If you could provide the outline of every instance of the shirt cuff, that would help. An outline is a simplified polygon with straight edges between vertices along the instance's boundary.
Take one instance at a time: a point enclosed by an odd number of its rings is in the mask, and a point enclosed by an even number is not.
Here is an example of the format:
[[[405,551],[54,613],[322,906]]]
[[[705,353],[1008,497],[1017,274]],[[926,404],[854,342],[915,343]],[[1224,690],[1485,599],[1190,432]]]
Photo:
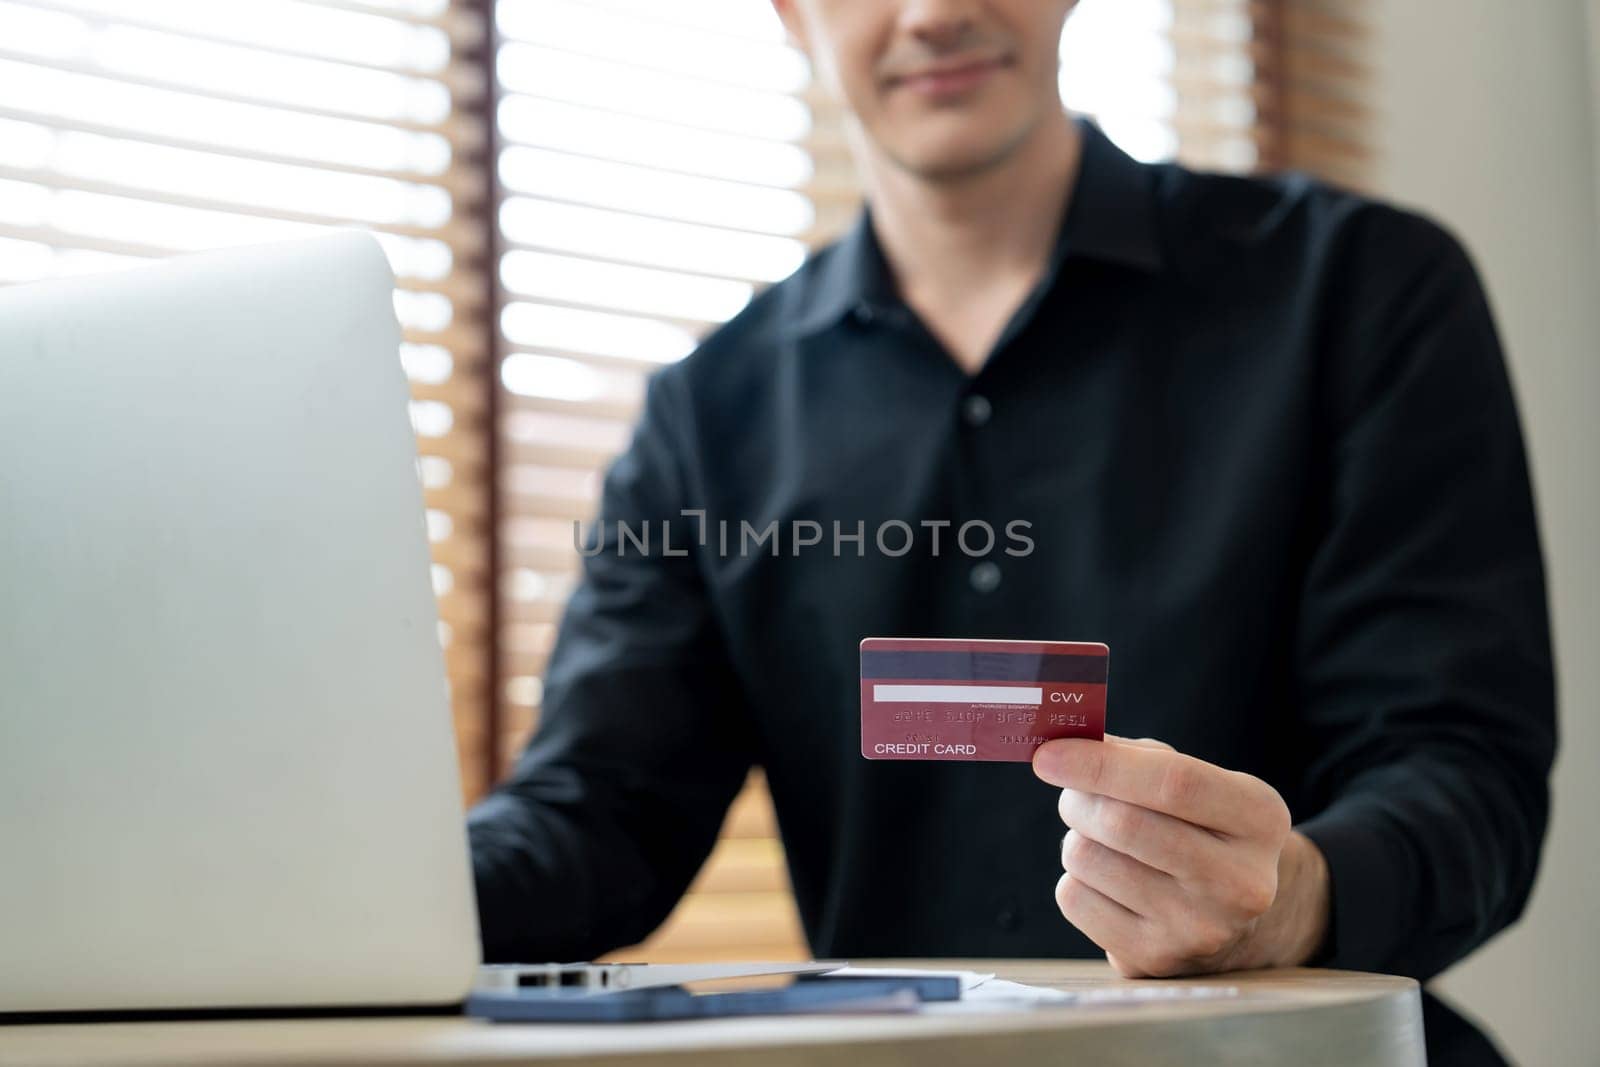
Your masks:
[[[1326,860],[1330,881],[1330,923],[1326,942],[1311,965],[1350,970],[1384,972],[1400,954],[1407,936],[1415,934],[1410,917],[1415,907],[1417,882],[1414,859],[1391,816],[1369,798],[1351,798],[1300,824],[1295,827],[1316,845]]]

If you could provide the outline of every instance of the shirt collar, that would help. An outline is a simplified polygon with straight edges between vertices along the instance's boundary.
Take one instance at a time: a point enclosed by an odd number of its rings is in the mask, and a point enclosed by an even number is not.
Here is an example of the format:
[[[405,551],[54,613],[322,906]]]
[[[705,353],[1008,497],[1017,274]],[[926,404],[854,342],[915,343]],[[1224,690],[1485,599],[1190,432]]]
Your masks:
[[[1051,272],[1064,260],[1077,257],[1113,263],[1145,271],[1159,270],[1163,262],[1156,220],[1151,168],[1132,159],[1105,136],[1091,120],[1077,118],[1082,137],[1080,162],[1067,212],[1057,237],[1050,263]],[[872,227],[870,208],[864,206],[852,226],[820,260],[805,280],[790,324],[799,335],[817,332],[864,308],[867,314],[898,302],[891,274]]]

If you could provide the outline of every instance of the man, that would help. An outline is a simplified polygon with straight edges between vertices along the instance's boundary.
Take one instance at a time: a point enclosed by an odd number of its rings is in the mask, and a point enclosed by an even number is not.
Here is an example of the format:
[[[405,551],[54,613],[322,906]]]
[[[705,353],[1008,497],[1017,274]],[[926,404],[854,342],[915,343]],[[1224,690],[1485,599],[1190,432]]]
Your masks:
[[[632,445],[609,472],[585,564],[547,671],[543,722],[513,775],[471,814],[485,948],[492,958],[587,958],[645,937],[694,877],[749,766],[765,766],[810,947],[818,956],[1083,956],[1101,952],[1125,975],[1169,975],[1309,963],[1431,977],[1517,917],[1536,873],[1554,745],[1553,683],[1539,549],[1518,425],[1493,327],[1473,270],[1457,244],[1430,222],[1304,181],[1207,176],[1132,162],[1095,129],[1063,114],[1056,91],[1056,46],[1070,0],[774,0],[781,17],[847,107],[869,207],[854,230],[652,381]],[[858,746],[856,645],[865,635],[1104,640],[1112,649],[1109,721],[1122,738],[1043,744],[1029,773],[1016,765],[863,761]],[[1023,536],[956,542],[970,523]]]

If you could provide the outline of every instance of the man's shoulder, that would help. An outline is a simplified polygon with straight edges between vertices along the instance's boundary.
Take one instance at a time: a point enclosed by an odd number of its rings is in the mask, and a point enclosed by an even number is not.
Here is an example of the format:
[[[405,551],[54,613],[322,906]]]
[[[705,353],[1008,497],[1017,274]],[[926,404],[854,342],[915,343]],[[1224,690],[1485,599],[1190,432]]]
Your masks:
[[[688,356],[656,373],[658,377],[698,398],[727,400],[745,396],[762,383],[771,380],[781,359],[793,346],[802,300],[837,249],[837,240],[817,249],[790,275],[761,289],[735,316],[708,331]]]
[[[1209,268],[1220,258],[1258,256],[1267,261],[1292,261],[1311,269],[1359,270],[1364,263],[1380,261],[1392,268],[1409,262],[1420,268],[1465,257],[1459,240],[1447,227],[1428,215],[1298,171],[1267,175],[1240,175],[1191,170],[1174,165],[1158,168],[1157,188],[1158,208],[1171,246]]]

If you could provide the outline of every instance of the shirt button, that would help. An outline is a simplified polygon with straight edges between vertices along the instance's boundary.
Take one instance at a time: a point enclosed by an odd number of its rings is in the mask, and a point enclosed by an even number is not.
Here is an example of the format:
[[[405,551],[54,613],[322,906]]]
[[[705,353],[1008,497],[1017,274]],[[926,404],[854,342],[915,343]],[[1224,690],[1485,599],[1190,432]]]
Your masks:
[[[1007,903],[1000,908],[995,918],[996,925],[1002,930],[1009,931],[1016,931],[1021,925],[1021,917],[1020,910],[1013,904]]]
[[[1001,582],[1001,572],[999,566],[994,562],[986,560],[977,563],[972,568],[969,575],[969,580],[972,588],[981,593],[988,593],[994,591]]]
[[[981,427],[988,423],[992,415],[992,404],[985,396],[978,394],[973,394],[966,397],[962,405],[962,417],[968,425],[974,427]]]
[[[875,318],[875,310],[870,304],[863,302],[856,305],[852,312],[853,317],[857,324],[864,326],[871,325]]]

